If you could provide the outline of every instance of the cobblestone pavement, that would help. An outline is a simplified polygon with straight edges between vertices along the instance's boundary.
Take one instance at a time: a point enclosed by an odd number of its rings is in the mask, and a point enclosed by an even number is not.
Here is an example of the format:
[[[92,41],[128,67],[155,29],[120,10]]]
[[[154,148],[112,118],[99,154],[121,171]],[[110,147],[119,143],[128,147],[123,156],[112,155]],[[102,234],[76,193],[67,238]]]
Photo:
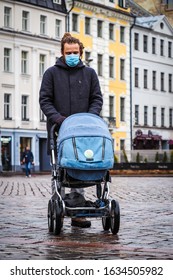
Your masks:
[[[92,218],[92,225],[90,229],[83,229],[71,227],[70,222],[70,218],[65,218],[62,232],[58,237],[48,233],[47,220],[47,204],[51,195],[50,182],[50,176],[46,175],[36,175],[29,179],[21,176],[5,177],[0,177],[0,259],[12,260],[29,259],[33,260],[68,259],[138,259],[169,259],[173,260],[173,182],[172,178],[166,177],[113,177],[110,187],[110,197],[119,201],[121,212],[121,223],[118,235],[112,235],[111,232],[103,232],[101,218]],[[95,199],[95,187],[86,188],[86,199]]]

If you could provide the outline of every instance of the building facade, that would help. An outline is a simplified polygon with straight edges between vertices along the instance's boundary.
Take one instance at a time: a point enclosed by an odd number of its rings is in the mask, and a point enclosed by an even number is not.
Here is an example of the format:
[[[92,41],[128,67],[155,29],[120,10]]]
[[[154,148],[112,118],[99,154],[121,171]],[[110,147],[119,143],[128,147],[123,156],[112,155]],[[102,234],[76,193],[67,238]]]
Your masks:
[[[134,0],[132,1],[138,4],[142,7],[147,11],[148,11],[153,15],[165,15],[167,18],[170,24],[173,26],[173,1],[171,0]],[[129,0],[127,1],[131,1],[133,0]]]
[[[55,59],[60,53],[60,40],[65,31],[66,25],[66,11],[65,2],[56,0],[39,1],[35,0],[17,1],[5,0],[7,1],[0,1],[0,8],[2,15],[0,18],[0,51],[1,55],[0,72],[0,147],[1,154],[0,159],[0,170],[11,170],[16,171],[21,170],[20,162],[22,153],[26,146],[30,147],[34,155],[35,167],[36,170],[44,170],[49,169],[49,160],[46,153],[46,141],[47,137],[46,128],[46,120],[39,107],[39,90],[42,76],[46,68],[47,68],[55,63]]]
[[[82,1],[68,1],[68,9],[71,10],[69,17],[69,31],[76,37],[80,38],[84,45],[85,46],[83,59],[85,63],[95,69],[98,75],[104,100],[103,107],[101,114],[107,123],[114,139],[114,149],[119,150],[124,148],[130,151],[131,147],[130,116],[131,112],[130,95],[130,29],[134,19],[130,14],[130,9],[126,7],[126,1],[112,1],[108,0],[96,1],[97,0],[89,1],[86,0]]]
[[[135,25],[132,31],[132,78],[133,76],[132,85],[132,121],[133,143],[133,149],[171,149],[173,140],[173,29],[164,15],[159,16],[141,17],[137,17]]]

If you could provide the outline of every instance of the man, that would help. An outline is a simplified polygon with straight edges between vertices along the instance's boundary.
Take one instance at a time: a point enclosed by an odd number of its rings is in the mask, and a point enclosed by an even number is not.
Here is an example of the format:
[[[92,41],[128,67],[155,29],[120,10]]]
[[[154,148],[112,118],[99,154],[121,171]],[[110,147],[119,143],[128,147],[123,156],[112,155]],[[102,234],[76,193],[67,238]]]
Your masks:
[[[33,154],[27,145],[23,154],[22,153],[22,158],[21,163],[24,164],[25,164],[25,169],[26,177],[31,177],[31,164],[34,164],[34,159]]]
[[[99,115],[102,108],[103,101],[98,78],[96,72],[92,68],[85,66],[81,60],[84,47],[78,38],[72,37],[70,33],[65,33],[61,41],[61,52],[62,56],[58,58],[55,65],[47,69],[44,73],[40,90],[40,98],[39,100],[41,109],[47,118],[48,142],[48,150],[49,148],[49,135],[51,126],[56,122],[60,128],[60,126],[65,118],[75,113],[88,112],[94,114]],[[84,218],[72,219],[72,226],[88,227],[92,224]],[[83,188],[78,190],[82,192]]]

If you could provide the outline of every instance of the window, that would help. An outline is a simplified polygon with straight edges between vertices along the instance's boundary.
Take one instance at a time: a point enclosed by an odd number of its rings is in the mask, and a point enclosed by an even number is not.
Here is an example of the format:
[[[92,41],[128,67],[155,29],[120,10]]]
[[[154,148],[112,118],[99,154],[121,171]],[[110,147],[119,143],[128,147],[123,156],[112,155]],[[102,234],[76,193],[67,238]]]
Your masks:
[[[169,127],[173,127],[173,110],[171,107],[169,110]]]
[[[46,35],[46,23],[47,17],[43,15],[41,15],[40,18],[40,34],[42,35]]]
[[[91,52],[85,51],[85,64],[88,66],[90,66],[90,62],[94,59],[91,58]]]
[[[168,57],[171,58],[172,56],[172,42],[168,42]]]
[[[147,89],[148,87],[148,70],[144,69],[144,88]]]
[[[24,51],[22,51],[21,56],[21,73],[24,74],[28,74],[28,52]]]
[[[44,73],[45,69],[45,64],[46,56],[41,54],[40,53],[39,62],[39,76],[42,77]]]
[[[139,35],[140,34],[136,33],[134,35],[134,48],[135,50],[139,50]]]
[[[125,147],[125,140],[124,139],[120,139],[120,150],[123,150]]]
[[[63,0],[53,0],[53,3],[61,5],[61,1]]]
[[[119,7],[124,8],[126,8],[126,0],[118,0],[118,3]]]
[[[11,114],[12,116],[11,111],[11,94],[9,94],[5,93],[4,96],[4,119],[6,120],[10,120],[12,119]]]
[[[114,24],[110,23],[109,24],[109,38],[110,40],[114,40]]]
[[[167,0],[167,9],[169,10],[173,10],[173,4],[172,0]]]
[[[161,126],[164,127],[165,121],[165,108],[161,108]]]
[[[61,37],[62,23],[62,21],[57,19],[55,21],[55,38],[58,39]]]
[[[120,59],[120,79],[123,80],[125,79],[125,60],[124,59]]]
[[[11,19],[12,15],[12,9],[9,7],[4,7],[4,27],[11,28],[11,27],[12,17]]]
[[[160,55],[163,56],[164,56],[164,40],[161,39],[160,42]]]
[[[135,66],[135,83],[134,81],[135,87],[139,87],[139,68],[136,68]]]
[[[46,117],[42,111],[41,109],[40,111],[40,122],[46,122]]]
[[[91,19],[89,17],[85,17],[85,34],[90,35],[91,33]]]
[[[125,27],[121,26],[120,27],[120,42],[123,43],[125,42]]]
[[[154,37],[152,37],[152,54],[156,54],[156,38]]]
[[[114,78],[114,57],[109,57],[109,76],[110,78]]]
[[[72,14],[72,31],[78,32],[78,15],[76,14]]]
[[[135,105],[135,125],[139,125],[139,105]]]
[[[143,50],[144,52],[148,52],[148,36],[144,35],[143,38]]]
[[[28,115],[28,96],[23,95],[22,98],[22,103],[21,112],[21,116],[23,121],[28,121],[29,120]]]
[[[102,67],[103,67],[102,63],[103,65],[102,60],[102,55],[100,54],[99,53],[97,57],[98,65],[98,75],[101,76],[102,76],[102,69],[103,71]]]
[[[114,117],[114,96],[109,96],[109,117]]]
[[[99,20],[97,22],[97,36],[102,38],[103,34],[103,22]]]
[[[153,126],[156,126],[156,119],[157,115],[156,117],[157,108],[155,107],[153,107]]]
[[[164,91],[164,74],[165,73],[161,72],[161,91]]]
[[[173,91],[173,86],[172,88],[173,81],[172,77],[173,77],[172,73],[171,75],[170,73],[168,76],[168,90],[171,94]]]
[[[4,48],[4,71],[6,72],[10,72],[11,70],[11,49],[7,48]]]
[[[22,30],[25,31],[29,31],[29,12],[25,11],[22,11]]]
[[[124,97],[120,97],[120,121],[124,122],[125,120],[125,98]]]
[[[156,90],[156,71],[152,71],[152,89],[155,90]]]
[[[148,106],[144,106],[144,124],[145,126],[148,125]]]

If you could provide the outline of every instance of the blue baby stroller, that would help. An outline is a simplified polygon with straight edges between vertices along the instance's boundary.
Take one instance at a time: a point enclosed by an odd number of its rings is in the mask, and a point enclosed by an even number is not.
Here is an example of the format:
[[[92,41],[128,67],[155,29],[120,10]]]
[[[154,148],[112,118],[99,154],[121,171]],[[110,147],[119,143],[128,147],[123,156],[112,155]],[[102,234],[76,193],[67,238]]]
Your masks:
[[[57,132],[57,125],[53,126],[50,133],[51,162],[52,168],[52,196],[48,203],[48,230],[56,235],[60,234],[63,224],[64,217],[78,218],[79,217],[101,217],[103,229],[107,230],[111,229],[112,234],[118,234],[120,223],[120,214],[119,203],[113,199],[109,199],[109,184],[111,181],[109,170],[113,167],[114,159],[113,144],[111,136],[106,123],[102,118],[96,115],[88,113],[78,113],[66,118],[62,124],[57,137],[55,137]],[[96,201],[92,202],[88,205],[72,206],[67,204],[64,197],[63,190],[65,188],[79,188],[92,187],[96,185]]]

